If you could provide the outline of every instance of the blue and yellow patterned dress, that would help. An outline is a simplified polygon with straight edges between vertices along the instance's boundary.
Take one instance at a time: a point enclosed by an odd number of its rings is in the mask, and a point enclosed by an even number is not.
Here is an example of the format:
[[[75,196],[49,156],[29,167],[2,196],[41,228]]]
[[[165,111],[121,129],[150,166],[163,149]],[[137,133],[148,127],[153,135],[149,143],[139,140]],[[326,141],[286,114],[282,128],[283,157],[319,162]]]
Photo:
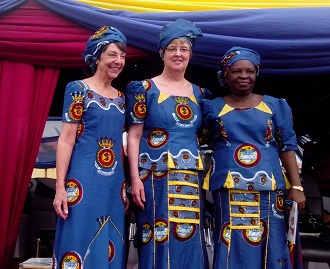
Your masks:
[[[284,190],[290,186],[283,172],[279,159],[279,151],[297,150],[296,136],[293,127],[291,108],[284,99],[279,99],[269,96],[265,96],[258,106],[246,109],[239,109],[231,107],[225,103],[224,98],[220,97],[205,102],[203,112],[206,121],[210,127],[214,149],[210,174],[209,188],[212,192],[215,206],[215,221],[214,244],[215,249],[214,262],[214,269],[232,269],[236,268],[253,269],[272,269],[276,268],[291,269],[290,256],[286,234],[286,222],[284,212]]]
[[[59,269],[65,268],[104,269],[125,269],[125,236],[124,213],[125,185],[124,173],[122,161],[122,135],[124,130],[126,113],[124,96],[120,91],[115,99],[105,98],[94,92],[82,81],[69,82],[65,91],[62,122],[79,122],[76,140],[66,179],[66,190],[68,198],[69,212],[68,218],[64,221],[59,217],[57,223],[54,256],[54,268]]]
[[[208,261],[203,230],[203,205],[201,197],[202,172],[203,168],[197,138],[197,132],[201,126],[202,115],[200,106],[202,102],[204,89],[193,84],[193,93],[190,97],[172,96],[162,93],[155,85],[152,80],[130,82],[126,90],[128,125],[143,123],[144,129],[140,143],[140,152],[139,159],[140,177],[144,185],[146,196],[145,211],[137,209],[137,238],[139,258],[139,269],[168,269],[172,268],[199,269],[208,269]]]

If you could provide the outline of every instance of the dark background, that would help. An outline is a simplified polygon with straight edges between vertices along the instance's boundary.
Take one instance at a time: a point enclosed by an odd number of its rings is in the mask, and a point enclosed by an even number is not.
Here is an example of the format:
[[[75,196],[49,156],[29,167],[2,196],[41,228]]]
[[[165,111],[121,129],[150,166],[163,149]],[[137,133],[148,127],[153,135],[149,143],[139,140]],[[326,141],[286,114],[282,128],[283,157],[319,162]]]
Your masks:
[[[329,137],[330,129],[329,111],[330,105],[330,93],[328,83],[330,79],[330,74],[319,76],[308,76],[294,77],[290,76],[270,77],[265,77],[262,73],[262,66],[254,89],[254,93],[271,95],[280,98],[285,98],[288,102],[292,109],[295,129],[297,136],[310,135],[315,142]],[[117,88],[125,93],[125,88],[129,81],[150,78],[161,73],[163,68],[162,62],[157,53],[156,55],[141,59],[127,59],[125,67],[123,71],[117,79],[113,81],[113,86]],[[88,68],[83,68],[79,69],[61,69],[60,75],[54,96],[52,105],[50,109],[49,116],[61,116],[62,110],[63,97],[66,84],[70,81],[78,79],[82,79],[90,75]],[[186,78],[199,86],[207,88],[212,91],[215,96],[225,96],[226,90],[220,87],[217,78],[217,67],[213,70],[206,69],[191,65],[187,68]]]

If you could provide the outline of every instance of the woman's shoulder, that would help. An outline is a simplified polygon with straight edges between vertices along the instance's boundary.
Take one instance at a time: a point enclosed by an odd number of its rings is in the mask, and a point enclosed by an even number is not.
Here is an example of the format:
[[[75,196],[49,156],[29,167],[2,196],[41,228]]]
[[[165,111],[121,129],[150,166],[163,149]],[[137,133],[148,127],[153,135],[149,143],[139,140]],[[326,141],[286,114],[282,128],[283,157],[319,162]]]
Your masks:
[[[203,102],[203,107],[204,111],[209,111],[209,113],[213,113],[217,115],[219,114],[219,110],[220,112],[225,105],[225,102],[223,97],[216,97],[212,99],[204,99]]]
[[[152,87],[152,83],[151,79],[146,79],[142,80],[134,80],[129,82],[126,88],[126,92],[132,92],[143,91],[141,92],[147,91]]]
[[[208,89],[204,87],[197,85],[193,83],[191,83],[193,88],[193,92],[195,96],[196,94],[200,95],[202,99],[211,99],[212,97],[212,92]]]
[[[263,101],[266,102],[287,102],[285,98],[280,97],[276,97],[268,95],[263,95]]]
[[[213,97],[215,98],[209,99],[209,101],[210,105],[214,106],[215,105],[217,106],[222,105],[220,106],[225,105],[225,102],[224,97],[220,96],[216,97]]]
[[[75,81],[71,81],[67,83],[67,86],[73,86],[82,88],[86,85],[84,81],[82,80],[73,80]]]
[[[66,92],[85,92],[88,88],[88,87],[84,82],[83,80],[74,80],[76,81],[71,81],[67,83],[66,88]]]
[[[284,98],[271,96],[269,95],[264,95],[263,98],[263,102],[268,103],[266,104],[282,105],[288,105],[288,103],[286,99]]]
[[[279,114],[291,113],[291,108],[288,102],[283,98],[273,97],[275,96],[264,95],[263,98],[263,103],[264,103],[269,107],[272,112],[276,114],[281,113]]]

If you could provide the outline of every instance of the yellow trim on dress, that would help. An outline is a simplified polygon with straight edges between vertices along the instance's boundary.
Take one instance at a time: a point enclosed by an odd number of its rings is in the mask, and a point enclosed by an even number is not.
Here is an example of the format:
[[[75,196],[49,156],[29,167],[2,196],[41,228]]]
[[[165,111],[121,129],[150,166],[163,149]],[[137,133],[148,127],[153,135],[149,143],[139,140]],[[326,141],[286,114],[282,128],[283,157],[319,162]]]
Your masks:
[[[198,219],[187,219],[177,218],[169,217],[169,221],[171,222],[180,223],[197,224],[200,224],[200,220]]]
[[[268,105],[265,102],[261,101],[255,108],[266,113],[271,114],[272,114],[272,112]],[[218,115],[218,117],[220,117],[236,109],[226,104],[224,106]]]
[[[256,193],[257,194],[261,192],[257,191],[252,191],[244,190],[240,190],[234,189],[236,190],[231,190],[231,193],[239,193],[243,194],[247,193],[247,192],[251,194],[252,193]]]
[[[227,175],[226,180],[223,186],[228,189],[235,189],[234,186],[234,184],[232,176],[230,171],[229,170]],[[272,180],[271,182],[272,186],[272,190],[275,190],[276,188],[276,181],[273,174],[272,175]],[[289,188],[291,187],[290,184],[287,179],[285,175],[284,174],[286,184],[286,188]],[[288,186],[287,184],[289,184],[289,187]],[[244,192],[246,191],[244,190],[243,190]],[[204,183],[203,186],[204,188]]]
[[[171,95],[164,93],[160,91],[159,91],[158,104],[162,103],[164,101],[170,97]],[[186,97],[188,98],[198,106],[198,103],[194,94],[190,95],[192,96]]]
[[[198,103],[194,94],[192,94],[192,95],[188,97],[188,98],[198,106]]]
[[[173,159],[169,151],[167,151],[168,162],[168,166],[167,166],[169,171],[171,170],[175,170],[176,174],[178,172],[189,174],[191,174],[196,173],[197,176],[197,172],[193,172],[188,170],[177,170],[175,169],[176,167],[174,163]],[[200,153],[199,151],[198,154],[198,170],[203,170],[204,168],[204,167]]]
[[[259,229],[260,227],[260,200],[258,201],[253,202],[237,201],[232,201],[231,198],[232,194],[239,193],[259,194],[261,192],[257,191],[239,190],[233,189],[229,189],[228,192],[228,201],[229,209],[230,223],[229,225],[230,229],[236,229],[234,230],[245,229]],[[239,205],[252,206],[257,207],[258,211],[257,213],[245,214],[232,212],[232,206],[236,206]],[[253,218],[258,219],[257,223],[254,225],[233,225],[233,221],[231,220],[234,218]]]
[[[171,198],[178,198],[185,199],[194,200],[192,199],[198,200],[199,198],[199,196],[197,195],[191,195],[175,194],[170,194],[169,192],[168,197]]]
[[[171,155],[169,151],[167,152],[168,162],[168,170],[175,169],[176,167],[173,160]]]
[[[198,170],[204,170],[204,166],[201,155],[200,156],[200,152],[198,152]]]
[[[231,204],[234,205],[244,205],[253,206],[257,206],[260,204],[257,202],[252,202],[236,201],[232,201]]]
[[[230,105],[225,104],[221,111],[220,112],[218,116],[219,117],[224,115],[234,110],[234,108],[229,106]]]
[[[283,173],[285,183],[285,187],[286,189],[290,189],[291,188],[291,184],[288,179],[284,171],[282,169],[282,175]]]
[[[254,218],[252,217],[258,218],[259,216],[259,214],[255,213],[256,214],[251,213],[253,214],[247,214],[235,213],[231,213],[230,216],[233,217],[238,217],[236,218],[241,217],[245,217],[243,218],[249,217]]]
[[[169,171],[170,173],[172,172],[177,173],[181,173],[194,175],[198,175],[198,172],[189,170],[178,169],[178,170]]]
[[[224,187],[228,189],[232,189],[234,188],[233,179],[230,171],[228,171],[226,180],[224,184]]]
[[[162,94],[161,90],[158,98],[158,104],[162,103],[164,101],[170,97],[170,95],[163,93]]]
[[[169,206],[169,210],[175,211],[173,210],[182,211],[198,212],[200,212],[200,209],[199,208],[195,208],[182,206]]]
[[[272,172],[272,190],[275,190],[276,188],[276,181]]]
[[[197,188],[198,186],[198,184],[184,181],[172,181],[168,182],[168,185],[177,185],[184,186],[182,185],[186,186],[189,186]]]
[[[243,225],[245,226],[241,225],[235,226],[230,224],[229,226],[231,230],[241,230],[256,229],[260,229],[260,224],[252,225],[247,225],[249,226]]]
[[[255,108],[266,113],[271,114],[272,114],[272,112],[268,105],[266,103],[262,101],[263,102],[258,103],[260,104],[255,107]]]
[[[209,169],[203,180],[202,188],[206,190],[209,190],[210,184],[211,169]]]

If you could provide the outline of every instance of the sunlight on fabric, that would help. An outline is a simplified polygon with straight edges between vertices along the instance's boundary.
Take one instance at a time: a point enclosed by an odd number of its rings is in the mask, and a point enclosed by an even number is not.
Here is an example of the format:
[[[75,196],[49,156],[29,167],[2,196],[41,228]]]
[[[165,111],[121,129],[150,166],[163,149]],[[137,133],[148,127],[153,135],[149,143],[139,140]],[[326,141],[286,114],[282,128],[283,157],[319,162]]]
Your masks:
[[[169,12],[200,11],[223,10],[246,9],[271,8],[277,8],[322,7],[330,7],[330,0],[324,0],[312,1],[308,0],[295,0],[291,1],[283,0],[256,0],[252,2],[244,1],[223,0],[223,1],[206,0],[202,1],[179,1],[159,0],[155,1],[145,0],[112,0],[110,4],[108,0],[100,0],[96,1],[90,0],[77,0],[77,2],[85,3],[85,4],[109,10],[122,10],[141,13],[144,12]]]

